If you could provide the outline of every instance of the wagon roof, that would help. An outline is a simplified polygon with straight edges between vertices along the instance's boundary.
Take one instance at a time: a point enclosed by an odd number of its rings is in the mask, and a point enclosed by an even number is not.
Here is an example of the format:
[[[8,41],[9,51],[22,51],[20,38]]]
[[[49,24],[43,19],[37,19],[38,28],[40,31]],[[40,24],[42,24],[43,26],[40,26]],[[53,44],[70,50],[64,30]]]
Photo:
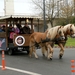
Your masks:
[[[0,19],[1,20],[12,18],[30,18],[37,19],[42,18],[38,16],[26,15],[7,15],[5,16],[1,16]]]

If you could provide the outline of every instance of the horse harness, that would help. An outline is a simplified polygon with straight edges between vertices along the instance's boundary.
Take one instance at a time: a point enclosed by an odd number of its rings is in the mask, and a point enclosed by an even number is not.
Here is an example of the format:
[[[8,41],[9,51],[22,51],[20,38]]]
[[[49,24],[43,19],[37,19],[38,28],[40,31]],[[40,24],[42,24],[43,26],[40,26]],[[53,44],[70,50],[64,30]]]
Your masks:
[[[43,40],[42,38],[41,41],[42,42],[37,43],[35,40],[35,44],[30,47],[34,47],[33,46],[39,47],[39,44],[43,43],[52,42],[59,43],[59,41],[62,41],[62,38],[60,37],[52,40],[46,37],[47,38]]]

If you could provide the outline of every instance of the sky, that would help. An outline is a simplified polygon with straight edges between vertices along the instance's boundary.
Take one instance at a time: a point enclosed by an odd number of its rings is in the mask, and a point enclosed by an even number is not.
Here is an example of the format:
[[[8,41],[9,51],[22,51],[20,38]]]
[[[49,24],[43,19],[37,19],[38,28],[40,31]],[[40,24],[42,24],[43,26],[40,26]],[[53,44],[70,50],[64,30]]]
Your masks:
[[[14,0],[14,14],[24,14],[25,13],[29,15],[33,15],[37,13],[36,9],[35,11],[35,6],[32,2],[32,0]],[[4,15],[4,0],[0,0],[0,16],[3,15]],[[70,1],[72,0],[67,0]],[[10,1],[11,1],[12,0],[10,0]]]
[[[34,14],[36,12],[33,13],[34,10],[35,12],[34,7],[35,6],[32,2],[32,0],[14,0],[14,13],[17,14],[17,13],[24,14],[24,13],[29,14]],[[3,15],[4,13],[4,0],[0,0],[0,15]]]

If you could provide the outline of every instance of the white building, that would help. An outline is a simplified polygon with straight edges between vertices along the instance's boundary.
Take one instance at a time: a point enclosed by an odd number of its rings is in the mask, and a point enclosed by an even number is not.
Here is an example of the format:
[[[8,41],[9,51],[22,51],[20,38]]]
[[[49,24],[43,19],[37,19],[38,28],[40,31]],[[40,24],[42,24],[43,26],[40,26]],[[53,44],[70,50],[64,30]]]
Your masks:
[[[14,0],[4,0],[4,15],[14,15]]]

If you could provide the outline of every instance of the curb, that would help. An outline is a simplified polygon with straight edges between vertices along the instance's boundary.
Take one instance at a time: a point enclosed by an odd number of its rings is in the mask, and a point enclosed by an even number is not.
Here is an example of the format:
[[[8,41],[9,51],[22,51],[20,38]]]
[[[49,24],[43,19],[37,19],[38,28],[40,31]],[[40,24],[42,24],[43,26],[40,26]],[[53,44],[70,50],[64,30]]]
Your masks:
[[[66,46],[63,48],[75,48],[75,46]],[[54,46],[54,48],[59,48],[59,46]]]

